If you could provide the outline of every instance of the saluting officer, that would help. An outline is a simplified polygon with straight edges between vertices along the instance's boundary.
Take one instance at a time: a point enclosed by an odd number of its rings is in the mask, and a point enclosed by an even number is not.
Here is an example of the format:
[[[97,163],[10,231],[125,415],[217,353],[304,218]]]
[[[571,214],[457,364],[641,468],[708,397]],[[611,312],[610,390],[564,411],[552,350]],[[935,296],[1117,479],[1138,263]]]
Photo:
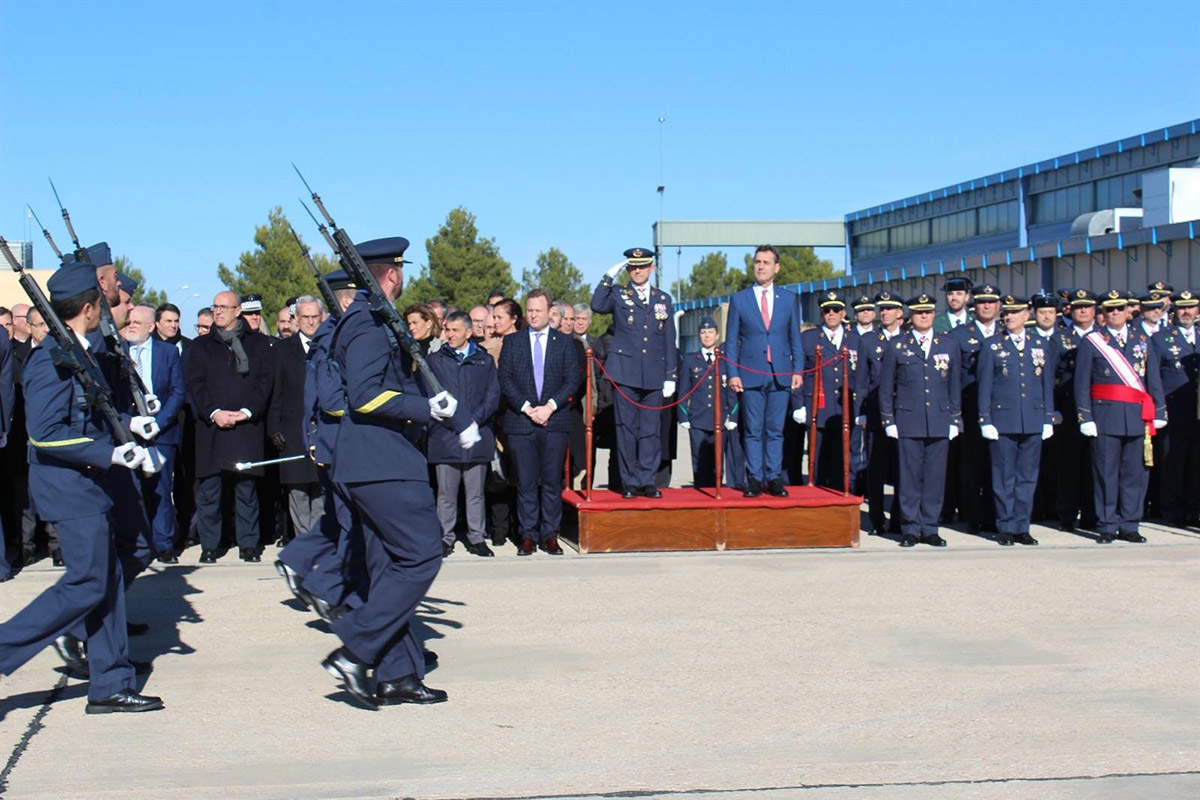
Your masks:
[[[1160,483],[1161,510],[1168,524],[1176,527],[1193,526],[1200,527],[1200,443],[1200,403],[1197,396],[1197,388],[1200,383],[1200,348],[1197,341],[1196,317],[1200,307],[1200,294],[1186,289],[1171,297],[1175,320],[1151,340],[1160,360],[1162,382],[1170,424],[1156,437],[1164,439]]]
[[[624,499],[642,496],[656,498],[663,496],[655,485],[662,454],[662,415],[659,409],[639,406],[658,407],[675,394],[678,359],[671,297],[648,283],[654,269],[653,250],[633,247],[624,253],[625,260],[609,269],[593,292],[591,307],[594,312],[612,314],[614,333],[603,368],[620,390],[614,401],[617,430],[617,451]],[[613,284],[622,268],[627,268],[630,279],[628,287]]]
[[[978,396],[976,379],[978,355],[987,341],[998,332],[999,290],[990,284],[975,286],[972,292],[975,319],[968,324],[955,328],[953,334],[960,347],[962,378],[962,410],[965,427],[962,438],[951,449],[957,447],[961,455],[960,467],[962,492],[959,507],[969,533],[977,534],[982,530],[995,531],[995,510],[987,449],[980,431]]]
[[[882,535],[885,531],[884,504],[884,483],[890,483],[894,488],[890,512],[890,532],[900,533],[897,442],[885,435],[880,415],[879,382],[883,356],[888,343],[902,333],[904,304],[890,292],[885,290],[875,295],[874,302],[879,319],[879,328],[861,336],[859,343],[859,364],[854,376],[855,428],[869,438],[866,488],[871,535]]]
[[[148,463],[148,451],[134,442],[118,446],[108,422],[89,405],[84,390],[69,370],[57,365],[58,347],[49,340],[33,350],[23,374],[30,448],[29,491],[38,516],[55,524],[66,569],[60,579],[0,627],[0,674],[9,675],[69,630],[81,631],[87,640],[88,700],[86,714],[147,711],[163,708],[162,699],[137,693],[135,670],[129,658],[121,564],[116,550],[111,513],[113,502],[102,481],[109,469],[135,470]],[[96,267],[88,261],[63,264],[48,281],[51,305],[71,334],[82,340],[99,325]]]
[[[924,293],[908,300],[912,330],[892,339],[885,348],[880,372],[879,391],[881,421],[887,436],[898,441],[902,547],[912,547],[920,541],[934,546],[945,546],[946,542],[938,534],[938,521],[945,486],[948,444],[962,431],[960,349],[953,336],[935,334],[932,328],[935,300]]]
[[[817,447],[816,484],[830,488],[841,489],[843,481],[842,444],[843,392],[852,390],[857,369],[859,344],[858,334],[844,325],[846,306],[840,293],[829,291],[818,296],[822,325],[801,334],[805,372],[817,369],[817,346],[821,351],[821,379],[822,395],[818,403],[816,425]],[[803,409],[797,409],[793,416],[796,422],[804,424],[808,409],[812,407],[815,379],[810,379],[803,384]],[[843,385],[843,361],[837,357],[844,348],[849,360],[849,385]]]
[[[321,666],[341,680],[355,699],[372,709],[379,704],[444,702],[448,694],[423,684],[426,667],[423,649],[411,625],[416,609],[435,579],[443,560],[443,547],[426,460],[412,443],[413,427],[453,419],[458,404],[446,391],[429,398],[422,393],[409,352],[398,346],[384,318],[371,310],[367,293],[361,290],[336,325],[331,344],[332,356],[341,371],[348,409],[339,427],[333,462],[333,480],[342,486],[361,517],[371,587],[365,603],[334,620],[331,626],[344,645],[324,659]],[[400,236],[358,244],[356,248],[377,280],[387,302],[394,302],[403,287],[403,254],[409,243]],[[460,443],[465,449],[479,441],[478,427],[473,423],[460,431]],[[372,693],[367,674],[374,666],[376,686]]]
[[[1064,423],[1056,441],[1058,453],[1057,506],[1060,530],[1070,532],[1076,530],[1076,520],[1084,529],[1093,529],[1096,523],[1090,446],[1078,429],[1074,384],[1076,358],[1079,346],[1085,336],[1095,328],[1096,295],[1085,289],[1070,289],[1069,326],[1061,330],[1056,337],[1057,361],[1055,383],[1055,407]]]
[[[1138,531],[1146,487],[1147,471],[1144,458],[1147,437],[1167,424],[1158,353],[1143,330],[1126,324],[1130,292],[1114,289],[1105,294],[1101,304],[1106,314],[1106,328],[1088,334],[1078,348],[1075,370],[1074,387],[1080,432],[1091,439],[1091,444],[1098,542],[1106,544],[1117,538],[1132,542],[1146,542]]]
[[[716,380],[714,366],[718,333],[716,323],[709,314],[700,319],[698,328],[701,350],[683,355],[678,371],[680,397],[688,397],[677,407],[680,426],[689,431],[691,447],[694,482],[697,487],[715,486],[715,429],[714,408]],[[738,395],[728,388],[728,377],[722,371],[721,380],[721,409],[724,429],[723,446],[726,469],[723,475],[724,483],[740,489],[745,483],[745,467],[738,437],[734,432],[738,426]],[[692,388],[701,379],[704,383],[692,393]]]
[[[1053,435],[1053,374],[1050,351],[1046,338],[1026,331],[1025,324],[1029,316],[1028,300],[1008,294],[1001,302],[1002,321],[1005,330],[985,343],[979,357],[977,369],[979,416],[982,437],[988,441],[999,545],[1010,546],[1016,541],[1024,545],[1039,544],[1030,534],[1032,507],[1037,480],[1042,442]]]

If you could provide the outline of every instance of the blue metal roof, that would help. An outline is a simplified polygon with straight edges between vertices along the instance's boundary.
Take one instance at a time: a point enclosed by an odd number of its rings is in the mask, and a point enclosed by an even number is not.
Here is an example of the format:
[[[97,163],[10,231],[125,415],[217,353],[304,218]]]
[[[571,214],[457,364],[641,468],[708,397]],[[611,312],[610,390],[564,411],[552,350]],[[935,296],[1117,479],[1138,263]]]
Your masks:
[[[1148,144],[1169,141],[1180,136],[1195,135],[1200,129],[1200,118],[1068,154],[971,180],[847,214],[844,218],[846,223],[918,204],[981,188],[1068,165],[1124,152],[1129,149],[1143,147]]]

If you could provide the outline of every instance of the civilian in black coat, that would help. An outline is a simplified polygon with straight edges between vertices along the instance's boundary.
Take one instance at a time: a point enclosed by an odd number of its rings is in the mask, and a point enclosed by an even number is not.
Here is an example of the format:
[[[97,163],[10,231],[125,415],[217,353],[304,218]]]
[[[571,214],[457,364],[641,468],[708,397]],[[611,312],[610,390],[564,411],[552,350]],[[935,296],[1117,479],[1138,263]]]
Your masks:
[[[503,427],[512,451],[518,479],[518,516],[521,532],[519,555],[531,555],[537,545],[550,554],[562,554],[556,539],[561,522],[562,484],[565,456],[571,423],[568,406],[581,384],[582,375],[577,353],[577,344],[572,338],[548,328],[550,297],[544,290],[536,289],[525,300],[528,329],[508,337],[502,350],[499,363],[499,379],[506,410]]]
[[[255,481],[264,474],[261,468],[237,472],[236,463],[263,460],[266,413],[273,385],[274,359],[267,338],[252,332],[240,318],[238,296],[231,292],[220,292],[213,301],[213,331],[195,340],[187,356],[186,383],[195,416],[197,451],[196,457],[198,528],[202,546],[201,563],[214,563],[221,545],[221,495],[233,491],[237,542],[243,560],[260,561],[259,508]],[[245,363],[239,368],[238,350],[245,353]]]

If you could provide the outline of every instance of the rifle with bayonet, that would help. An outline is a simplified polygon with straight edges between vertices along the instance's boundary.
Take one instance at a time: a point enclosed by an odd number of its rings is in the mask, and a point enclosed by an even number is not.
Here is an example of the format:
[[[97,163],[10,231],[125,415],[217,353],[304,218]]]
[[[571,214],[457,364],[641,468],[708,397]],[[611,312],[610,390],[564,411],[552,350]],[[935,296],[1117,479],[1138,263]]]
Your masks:
[[[162,406],[152,407],[147,399],[148,391],[124,347],[121,339],[107,298],[101,288],[99,303],[100,321],[99,328],[109,350],[118,362],[121,377],[128,381],[136,410],[139,416],[152,416]],[[76,234],[68,211],[63,205],[52,180],[49,181],[74,247],[74,258],[78,261],[88,261],[88,254]],[[55,252],[59,251],[48,231],[42,230]]]
[[[340,319],[342,311],[341,306],[324,275],[314,262],[307,247],[289,223],[288,228],[292,234],[301,252],[316,280],[321,295],[324,300],[330,314],[336,319]]]
[[[122,445],[136,442],[130,430],[122,420],[114,402],[112,391],[91,354],[83,348],[74,332],[66,326],[53,309],[42,289],[13,256],[5,239],[0,236],[0,247],[11,268],[18,274],[18,281],[33,305],[48,326],[48,334],[58,346],[53,360],[57,366],[67,369],[80,384],[89,403],[99,411],[108,424],[117,442]],[[125,454],[126,461],[132,461],[135,457],[132,451]]]
[[[418,344],[412,336],[405,322],[393,304],[383,292],[375,276],[369,269],[344,230],[338,226],[326,209],[319,195],[312,190],[294,163],[294,168],[311,195],[313,201],[328,224],[328,228],[313,217],[321,233],[335,250],[343,267],[360,289],[367,289],[369,308],[389,327],[397,341],[411,357],[425,382],[431,396],[437,396],[445,391],[422,355]],[[443,408],[448,407],[448,401],[443,399],[440,404]],[[312,212],[305,206],[310,216]]]

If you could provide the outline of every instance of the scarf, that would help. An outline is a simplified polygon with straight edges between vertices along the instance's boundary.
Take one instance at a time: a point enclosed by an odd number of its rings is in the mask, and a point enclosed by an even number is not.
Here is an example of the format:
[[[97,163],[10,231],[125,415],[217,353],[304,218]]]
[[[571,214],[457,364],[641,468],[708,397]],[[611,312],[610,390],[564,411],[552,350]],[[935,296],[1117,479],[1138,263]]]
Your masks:
[[[248,358],[241,339],[241,335],[245,329],[245,322],[239,318],[234,329],[229,331],[218,328],[214,328],[219,339],[231,349],[235,359],[235,368],[239,375],[246,375],[250,371]]]

